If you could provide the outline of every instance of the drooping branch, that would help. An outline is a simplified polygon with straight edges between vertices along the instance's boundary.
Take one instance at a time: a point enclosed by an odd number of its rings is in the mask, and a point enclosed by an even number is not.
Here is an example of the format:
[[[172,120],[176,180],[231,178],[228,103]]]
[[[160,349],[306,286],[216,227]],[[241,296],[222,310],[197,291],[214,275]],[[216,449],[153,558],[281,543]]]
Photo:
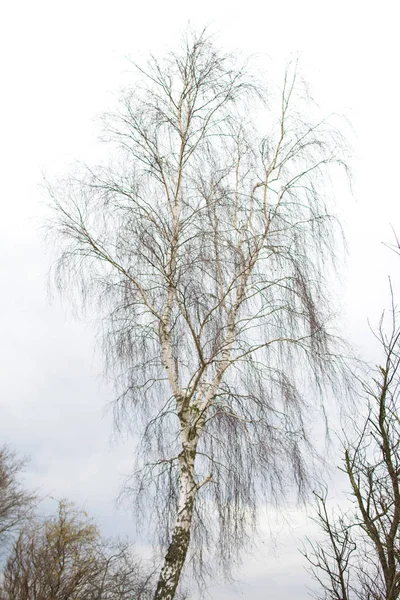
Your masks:
[[[342,137],[321,120],[310,124],[294,110],[299,106],[296,72],[286,72],[274,127],[261,133],[253,121],[253,111],[265,111],[264,91],[236,58],[218,53],[205,33],[188,38],[181,53],[170,53],[162,62],[154,58],[138,70],[141,81],[124,93],[118,110],[104,118],[105,138],[112,145],[115,157],[110,166],[87,169],[51,192],[56,213],[52,226],[62,245],[58,279],[69,293],[77,283],[84,299],[94,300],[107,330],[104,345],[109,368],[118,386],[118,414],[140,429],[136,488],[138,504],[146,491],[160,520],[160,539],[168,548],[156,598],[173,598],[190,546],[202,556],[202,544],[219,543],[222,564],[231,552],[227,541],[234,531],[238,549],[242,547],[257,516],[259,490],[263,490],[267,501],[277,500],[288,482],[304,494],[312,469],[313,448],[308,438],[305,415],[312,405],[302,394],[311,381],[320,390],[328,383],[342,384],[343,364],[329,329],[331,313],[325,278],[334,259],[335,220],[327,204],[323,175],[336,158]],[[215,509],[216,521],[210,524],[210,505]]]

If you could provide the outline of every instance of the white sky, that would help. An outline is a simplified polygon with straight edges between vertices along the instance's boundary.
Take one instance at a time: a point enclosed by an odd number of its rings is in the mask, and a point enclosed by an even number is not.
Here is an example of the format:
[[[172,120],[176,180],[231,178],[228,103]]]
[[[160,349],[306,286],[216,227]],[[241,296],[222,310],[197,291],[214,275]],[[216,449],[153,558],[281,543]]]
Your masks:
[[[391,241],[390,223],[400,232],[399,192],[397,187],[400,131],[398,72],[398,18],[396,2],[325,1],[241,2],[210,0],[195,5],[179,1],[138,3],[133,0],[21,1],[4,7],[0,29],[1,62],[0,131],[1,135],[0,294],[0,439],[32,458],[26,480],[42,493],[58,497],[66,496],[82,505],[101,523],[106,534],[135,532],[129,515],[113,507],[123,473],[130,472],[130,444],[111,444],[111,417],[103,412],[112,395],[98,376],[102,367],[94,352],[95,342],[91,325],[74,321],[67,307],[55,298],[50,305],[46,290],[46,274],[50,263],[38,228],[45,212],[39,187],[42,171],[63,173],[74,159],[93,160],[98,129],[92,118],[111,105],[120,85],[128,80],[126,54],[139,59],[150,51],[158,55],[173,46],[189,21],[196,27],[209,23],[223,49],[267,55],[275,73],[281,73],[286,60],[295,53],[301,55],[301,68],[323,110],[345,112],[353,124],[354,168],[354,198],[345,193],[339,200],[351,253],[343,274],[343,287],[336,292],[342,300],[344,330],[367,358],[378,361],[366,322],[376,323],[383,308],[388,305],[387,275],[398,280],[400,262],[380,242]],[[246,558],[239,588],[214,587],[209,591],[216,600],[236,598],[284,600],[295,597],[299,600],[308,597],[304,585],[307,580],[295,538],[303,536],[308,526],[304,517],[294,513],[294,534],[284,529],[276,531],[278,556],[272,555],[267,534],[258,556]]]

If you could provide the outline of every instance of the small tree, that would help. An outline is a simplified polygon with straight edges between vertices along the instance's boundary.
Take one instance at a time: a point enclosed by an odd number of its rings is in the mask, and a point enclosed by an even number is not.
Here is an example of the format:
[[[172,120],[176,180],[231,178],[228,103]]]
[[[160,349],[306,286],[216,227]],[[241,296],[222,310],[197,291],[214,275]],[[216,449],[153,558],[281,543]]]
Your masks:
[[[352,556],[357,547],[351,535],[351,526],[343,513],[330,514],[327,502],[327,490],[322,494],[315,493],[316,509],[316,516],[314,520],[323,536],[323,540],[317,543],[308,538],[305,548],[301,551],[310,564],[309,569],[313,577],[320,585],[321,589],[312,593],[316,600],[349,600],[353,597],[350,585],[350,569]]]
[[[75,508],[72,504],[63,501],[59,503],[57,515],[41,522],[36,520],[22,530],[14,545],[3,572],[3,583],[0,592],[1,600],[75,600],[80,597],[89,600],[149,600],[149,578],[144,576],[141,568],[127,544],[110,544],[101,539],[98,529],[88,518],[85,513]]]
[[[376,371],[370,382],[363,382],[363,389],[368,399],[368,414],[362,426],[357,426],[354,441],[347,441],[344,453],[344,470],[348,477],[355,508],[354,514],[343,515],[336,519],[329,516],[326,506],[326,497],[320,497],[317,521],[324,534],[325,540],[321,543],[312,544],[310,551],[305,553],[312,566],[313,573],[322,586],[322,592],[316,594],[316,598],[333,598],[340,600],[359,598],[370,600],[397,600],[400,595],[400,484],[400,328],[397,322],[398,315],[393,305],[391,330],[386,333],[382,316],[377,336],[383,351],[384,362]]]
[[[99,575],[91,583],[91,588],[84,600],[130,600],[134,598],[138,600],[149,600],[152,596],[152,589],[154,585],[154,571],[147,575],[145,574],[141,564],[133,554],[131,548],[127,544],[119,542],[118,543],[103,542],[98,546],[96,558],[99,569]]]
[[[0,450],[0,551],[2,550],[7,539],[18,530],[30,515],[36,499],[34,495],[26,491],[20,483],[20,477],[26,463],[24,459],[17,458],[16,454],[4,445]]]
[[[218,561],[228,568],[254,527],[260,500],[275,501],[292,485],[303,495],[312,471],[312,448],[307,435],[307,417],[315,401],[310,390],[337,381],[342,366],[329,329],[330,312],[325,282],[334,253],[336,222],[329,209],[326,174],[330,165],[344,165],[339,134],[324,121],[309,124],[299,109],[307,105],[294,68],[287,70],[276,115],[267,110],[265,90],[232,58],[217,51],[205,33],[187,38],[181,53],[168,55],[162,62],[151,58],[146,68],[137,68],[141,79],[124,92],[118,112],[105,117],[105,139],[113,145],[115,158],[111,166],[91,168],[49,189],[56,214],[51,226],[63,246],[55,278],[62,290],[76,289],[99,303],[106,322],[106,358],[121,391],[116,406],[117,423],[142,424],[137,469],[127,491],[134,491],[139,502],[150,493],[152,514],[159,517],[160,544],[167,549],[155,596],[156,600],[173,599],[192,538],[192,564],[203,565],[205,552],[218,544]],[[307,389],[308,401],[303,394],[309,375],[314,383]]]
[[[69,600],[84,592],[90,580],[99,574],[93,550],[99,536],[97,529],[84,515],[65,502],[60,502],[57,516],[47,519],[42,523],[35,521],[20,533],[4,571],[4,592],[8,599],[32,600],[49,598]]]

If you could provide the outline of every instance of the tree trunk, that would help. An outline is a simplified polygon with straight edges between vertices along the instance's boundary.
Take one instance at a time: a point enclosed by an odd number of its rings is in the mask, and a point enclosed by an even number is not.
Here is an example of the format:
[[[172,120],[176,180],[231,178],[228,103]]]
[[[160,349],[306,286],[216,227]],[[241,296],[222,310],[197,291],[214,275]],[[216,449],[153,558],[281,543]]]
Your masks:
[[[182,453],[180,460],[180,470],[181,474],[180,495],[177,516],[171,542],[168,548],[158,582],[156,591],[154,596],[154,600],[173,600],[179,581],[182,569],[184,565],[190,541],[191,527],[195,498],[197,490],[197,486],[194,478],[194,453],[192,448],[192,452]]]

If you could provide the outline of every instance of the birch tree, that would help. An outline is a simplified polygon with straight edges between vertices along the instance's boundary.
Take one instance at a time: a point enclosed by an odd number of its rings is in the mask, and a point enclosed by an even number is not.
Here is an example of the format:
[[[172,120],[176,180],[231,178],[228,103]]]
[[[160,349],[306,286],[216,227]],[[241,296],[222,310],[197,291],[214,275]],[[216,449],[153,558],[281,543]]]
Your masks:
[[[341,364],[329,327],[331,314],[327,289],[338,228],[330,207],[329,169],[344,166],[342,138],[325,120],[308,123],[301,110],[309,105],[293,65],[286,71],[277,103],[236,58],[219,52],[205,32],[198,36],[188,35],[180,51],[161,60],[151,57],[145,67],[135,65],[136,79],[132,88],[124,90],[117,111],[104,117],[104,140],[110,144],[112,158],[107,166],[88,167],[49,187],[54,213],[50,228],[62,247],[54,274],[60,289],[94,303],[102,318],[106,361],[119,389],[115,410],[118,424],[138,429],[137,465],[126,489],[134,494],[139,506],[150,508],[152,522],[158,517],[157,529],[165,556],[154,599],[173,599],[190,546],[190,562],[199,567],[217,546],[216,562],[227,568],[254,530],[259,502],[278,500],[292,487],[304,494],[312,469],[313,448],[307,434],[307,416],[322,400],[315,391],[340,380]]]

